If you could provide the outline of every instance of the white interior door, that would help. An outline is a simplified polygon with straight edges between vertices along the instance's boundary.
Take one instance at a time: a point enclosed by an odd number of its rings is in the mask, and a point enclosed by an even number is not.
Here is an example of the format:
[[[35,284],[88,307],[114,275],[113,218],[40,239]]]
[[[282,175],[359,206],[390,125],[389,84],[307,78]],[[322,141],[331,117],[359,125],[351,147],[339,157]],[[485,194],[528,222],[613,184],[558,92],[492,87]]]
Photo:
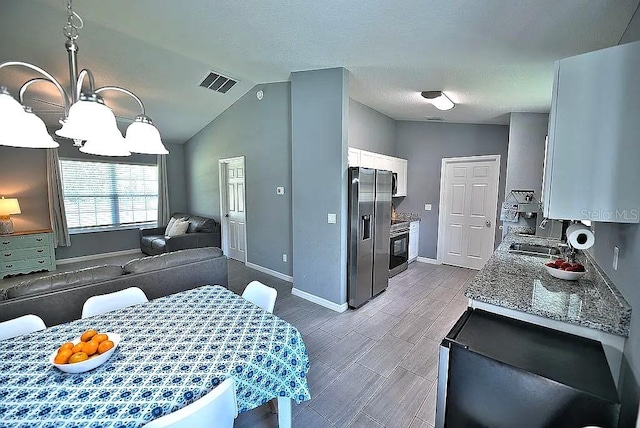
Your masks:
[[[221,205],[222,223],[223,252],[229,257],[246,263],[246,227],[245,182],[245,168],[244,157],[240,158],[226,159],[220,161],[221,173],[221,197],[224,201]]]
[[[496,218],[498,198],[498,187],[500,168],[500,155],[443,159],[442,167],[438,254],[440,262],[448,264],[475,269],[481,269],[494,251]]]

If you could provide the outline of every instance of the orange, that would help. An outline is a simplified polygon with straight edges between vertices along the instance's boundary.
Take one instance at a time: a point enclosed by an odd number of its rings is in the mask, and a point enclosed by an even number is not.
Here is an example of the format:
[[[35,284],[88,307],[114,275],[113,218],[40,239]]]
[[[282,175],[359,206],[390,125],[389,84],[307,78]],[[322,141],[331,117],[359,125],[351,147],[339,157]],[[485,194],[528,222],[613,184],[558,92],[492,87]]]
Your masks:
[[[66,349],[67,349],[71,350],[74,346],[75,345],[71,342],[66,342],[58,349],[58,353],[63,350]]]
[[[56,364],[67,364],[73,352],[69,349],[64,349],[59,352],[58,353],[54,360],[55,365]]]
[[[81,337],[81,341],[86,342],[90,340],[93,337],[99,333],[95,330],[91,329],[83,333]]]
[[[84,346],[86,342],[79,342],[79,343],[75,345],[72,349],[72,353],[75,354],[82,351]]]
[[[88,359],[88,355],[83,352],[79,352],[74,354],[69,358],[69,364],[72,364],[84,361]]]
[[[90,356],[96,353],[98,349],[99,344],[98,343],[93,341],[89,341],[83,346],[82,351],[83,352]]]
[[[107,334],[101,333],[96,335],[90,340],[98,343],[98,344],[106,340],[108,340],[108,338]]]
[[[106,352],[114,347],[114,342],[110,340],[105,340],[99,344],[98,351],[101,355],[102,354]]]

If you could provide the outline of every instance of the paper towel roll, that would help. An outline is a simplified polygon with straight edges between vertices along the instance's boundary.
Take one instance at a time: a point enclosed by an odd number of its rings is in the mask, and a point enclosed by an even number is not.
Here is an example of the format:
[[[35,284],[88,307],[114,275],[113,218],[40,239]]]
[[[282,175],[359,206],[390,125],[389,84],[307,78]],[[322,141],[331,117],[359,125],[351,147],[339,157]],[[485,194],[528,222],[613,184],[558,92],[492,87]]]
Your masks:
[[[582,224],[573,224],[567,228],[566,234],[568,243],[574,248],[582,250],[587,249],[593,246],[595,241],[595,237],[592,231],[587,227]]]

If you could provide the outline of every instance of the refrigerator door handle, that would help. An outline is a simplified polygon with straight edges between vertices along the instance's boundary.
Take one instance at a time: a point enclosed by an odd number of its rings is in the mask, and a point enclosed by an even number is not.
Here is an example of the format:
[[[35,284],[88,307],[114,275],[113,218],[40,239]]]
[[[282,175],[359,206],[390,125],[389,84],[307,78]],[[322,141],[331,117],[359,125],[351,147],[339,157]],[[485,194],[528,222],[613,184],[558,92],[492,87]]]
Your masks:
[[[369,215],[363,215],[361,219],[362,235],[362,239],[363,241],[371,238],[371,216]]]

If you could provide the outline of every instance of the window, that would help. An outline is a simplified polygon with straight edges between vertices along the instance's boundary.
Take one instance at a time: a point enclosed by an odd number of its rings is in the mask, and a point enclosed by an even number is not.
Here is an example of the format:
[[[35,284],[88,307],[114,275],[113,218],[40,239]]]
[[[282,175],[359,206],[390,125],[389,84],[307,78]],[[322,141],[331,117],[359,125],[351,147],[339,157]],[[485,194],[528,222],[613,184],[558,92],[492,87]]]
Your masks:
[[[158,194],[157,165],[144,165],[63,159],[60,161],[64,194],[65,210],[69,229],[114,228],[145,224],[154,224],[157,220]]]

